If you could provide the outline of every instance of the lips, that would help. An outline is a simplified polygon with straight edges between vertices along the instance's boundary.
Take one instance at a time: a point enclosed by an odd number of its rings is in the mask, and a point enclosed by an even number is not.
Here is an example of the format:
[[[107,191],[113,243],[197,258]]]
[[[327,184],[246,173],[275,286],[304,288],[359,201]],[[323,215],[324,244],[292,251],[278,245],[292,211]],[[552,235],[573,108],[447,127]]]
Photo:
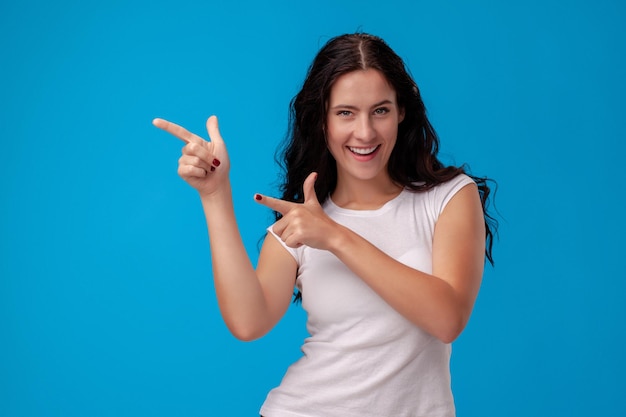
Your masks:
[[[381,145],[376,146],[364,148],[350,147],[347,148],[354,154],[360,156],[366,156],[371,155],[377,151],[380,146]]]

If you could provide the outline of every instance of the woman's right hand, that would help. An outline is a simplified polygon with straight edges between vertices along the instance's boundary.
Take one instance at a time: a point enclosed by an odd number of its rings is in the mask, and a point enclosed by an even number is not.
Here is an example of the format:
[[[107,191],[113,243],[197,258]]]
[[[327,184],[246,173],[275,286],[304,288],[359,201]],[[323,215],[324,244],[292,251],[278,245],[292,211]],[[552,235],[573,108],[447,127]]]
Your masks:
[[[199,192],[201,196],[208,196],[220,190],[221,187],[228,186],[228,175],[230,164],[226,148],[219,130],[217,117],[212,116],[207,119],[206,124],[210,142],[190,132],[181,126],[163,119],[157,118],[152,121],[155,126],[175,136],[185,142],[179,162],[178,174],[188,183]]]

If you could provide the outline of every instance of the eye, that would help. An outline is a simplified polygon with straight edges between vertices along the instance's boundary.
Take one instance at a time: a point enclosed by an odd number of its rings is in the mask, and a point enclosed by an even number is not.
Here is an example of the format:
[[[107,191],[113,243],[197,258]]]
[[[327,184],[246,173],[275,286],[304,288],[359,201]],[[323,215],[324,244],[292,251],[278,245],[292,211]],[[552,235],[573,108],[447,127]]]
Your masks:
[[[374,112],[375,115],[383,115],[389,113],[389,108],[385,107],[382,107],[375,109]]]
[[[352,112],[348,110],[340,110],[335,113],[339,116],[346,117],[348,117],[352,115]]]

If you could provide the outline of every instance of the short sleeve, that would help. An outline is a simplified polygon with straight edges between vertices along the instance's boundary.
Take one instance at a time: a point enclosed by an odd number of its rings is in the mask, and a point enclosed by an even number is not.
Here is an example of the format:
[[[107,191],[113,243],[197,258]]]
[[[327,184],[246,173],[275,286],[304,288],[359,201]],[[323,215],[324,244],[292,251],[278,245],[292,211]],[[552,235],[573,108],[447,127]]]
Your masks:
[[[273,224],[267,228],[268,234],[270,234],[293,256],[296,261],[298,265],[300,265],[301,253],[301,251],[302,247],[297,249],[296,248],[292,248],[286,245],[279,236],[274,233],[273,228],[274,224]]]
[[[454,195],[467,185],[475,182],[472,178],[464,174],[460,174],[451,180],[435,187],[433,195],[433,202],[432,200],[435,215],[437,219]]]

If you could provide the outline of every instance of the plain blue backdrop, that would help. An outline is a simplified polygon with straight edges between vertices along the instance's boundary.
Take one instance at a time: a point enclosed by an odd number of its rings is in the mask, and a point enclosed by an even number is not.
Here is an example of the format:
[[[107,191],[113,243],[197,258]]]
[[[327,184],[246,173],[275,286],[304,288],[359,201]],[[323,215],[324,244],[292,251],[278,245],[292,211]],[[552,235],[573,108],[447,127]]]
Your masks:
[[[205,118],[216,113],[231,155],[235,206],[251,258],[257,259],[257,245],[272,215],[253,201],[254,192],[276,194],[275,149],[286,132],[288,102],[297,91],[314,54],[330,36],[361,30],[382,36],[406,60],[422,91],[432,121],[440,134],[444,161],[469,164],[474,173],[498,180],[497,207],[501,214],[500,238],[494,249],[496,267],[487,269],[473,317],[453,349],[453,382],[459,416],[626,416],[624,338],[625,305],[623,168],[625,134],[626,14],[623,2],[539,0],[520,2],[471,1],[344,1],[340,2],[112,1],[102,2],[24,0],[0,5],[0,415],[11,417],[58,416],[255,416],[268,390],[276,385],[306,336],[302,309],[296,305],[267,337],[252,343],[237,342],[226,330],[216,306],[204,219],[196,193],[175,174],[181,143],[150,125],[153,117],[165,117],[205,136]]]

